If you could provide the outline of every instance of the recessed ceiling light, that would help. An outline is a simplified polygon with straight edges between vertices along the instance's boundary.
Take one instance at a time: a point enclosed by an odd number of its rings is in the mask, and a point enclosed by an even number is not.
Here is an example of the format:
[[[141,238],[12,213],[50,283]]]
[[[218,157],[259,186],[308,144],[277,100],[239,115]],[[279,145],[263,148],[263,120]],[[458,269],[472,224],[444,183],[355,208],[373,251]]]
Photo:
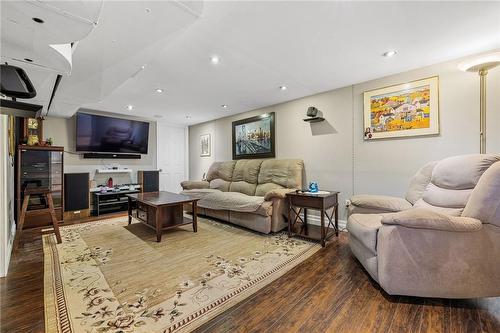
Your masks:
[[[226,104],[222,104],[221,107],[224,108],[228,108],[228,105]]]
[[[186,115],[185,118],[187,119],[191,119],[191,116],[190,115]]]
[[[220,57],[216,55],[212,55],[214,56],[211,56],[210,60],[212,64],[216,65],[220,63]]]
[[[157,88],[154,90],[158,93],[163,93],[164,91],[165,90],[161,88]]]
[[[29,62],[33,62],[33,60],[29,58],[24,58],[25,61]]]
[[[286,90],[287,90],[287,86],[282,85],[282,86],[279,87],[279,89],[283,91]]]
[[[149,8],[145,8],[145,12],[148,13],[152,12],[151,11],[151,9]]]
[[[395,50],[390,50],[383,53],[384,58],[385,57],[391,57],[397,54],[397,51]]]
[[[40,24],[44,23],[44,20],[41,19],[37,17],[33,17],[32,20],[37,23],[41,23]]]
[[[141,69],[145,69],[147,66],[148,65],[144,64],[141,66]]]
[[[130,104],[126,106],[126,109],[130,111],[134,109],[134,106]]]

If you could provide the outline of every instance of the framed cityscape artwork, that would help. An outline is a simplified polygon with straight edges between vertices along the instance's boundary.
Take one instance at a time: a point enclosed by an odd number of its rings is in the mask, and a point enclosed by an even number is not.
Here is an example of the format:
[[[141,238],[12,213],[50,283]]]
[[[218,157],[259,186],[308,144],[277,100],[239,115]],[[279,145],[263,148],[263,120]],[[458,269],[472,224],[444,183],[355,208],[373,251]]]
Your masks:
[[[275,113],[274,112],[236,121],[232,123],[232,147],[233,159],[268,158],[275,157]]]
[[[211,156],[211,135],[209,134],[204,134],[200,136],[200,156],[202,157],[206,157]]]
[[[437,76],[369,91],[364,92],[364,140],[429,135],[434,135],[439,134],[439,81]]]

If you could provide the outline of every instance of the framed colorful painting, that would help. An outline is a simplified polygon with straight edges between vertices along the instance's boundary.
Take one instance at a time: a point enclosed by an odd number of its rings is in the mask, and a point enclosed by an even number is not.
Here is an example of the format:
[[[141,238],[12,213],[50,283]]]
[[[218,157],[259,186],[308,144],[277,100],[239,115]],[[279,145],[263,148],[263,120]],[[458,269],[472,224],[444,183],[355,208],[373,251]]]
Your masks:
[[[236,121],[232,123],[232,145],[233,159],[270,158],[275,156],[275,126],[274,121],[276,113],[272,112],[257,116]]]
[[[439,78],[436,76],[428,78],[369,91],[364,92],[364,136],[365,140],[429,135],[434,135],[439,134]]]

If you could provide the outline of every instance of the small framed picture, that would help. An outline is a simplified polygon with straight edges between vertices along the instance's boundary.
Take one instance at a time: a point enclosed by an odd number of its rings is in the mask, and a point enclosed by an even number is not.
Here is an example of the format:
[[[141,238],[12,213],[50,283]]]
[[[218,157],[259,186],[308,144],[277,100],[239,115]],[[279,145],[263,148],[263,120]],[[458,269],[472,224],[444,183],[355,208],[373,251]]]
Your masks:
[[[438,76],[428,78],[378,89],[364,92],[364,140],[430,135],[435,135],[439,134],[439,85]]]
[[[200,136],[200,156],[202,157],[206,157],[211,156],[211,135],[209,134],[204,134]]]

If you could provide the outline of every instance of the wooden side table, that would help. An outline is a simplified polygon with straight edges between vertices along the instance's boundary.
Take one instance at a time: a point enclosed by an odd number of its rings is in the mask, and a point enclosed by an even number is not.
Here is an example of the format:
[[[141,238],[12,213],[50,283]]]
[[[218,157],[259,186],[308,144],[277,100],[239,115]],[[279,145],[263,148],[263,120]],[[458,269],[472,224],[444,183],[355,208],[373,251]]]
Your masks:
[[[321,219],[321,225],[320,229],[321,233],[320,237],[321,245],[324,247],[328,239],[334,234],[338,237],[338,196],[339,192],[335,191],[321,191],[329,193],[312,194],[307,192],[292,192],[287,194],[289,206],[288,213],[288,233],[290,237],[294,236],[298,236],[311,239],[317,239],[317,237],[310,236],[308,231],[307,216],[308,209],[316,210],[320,211]],[[300,223],[301,224],[299,233],[294,231],[296,223]],[[329,223],[325,226],[325,215]],[[334,231],[330,232],[330,226],[331,226]],[[303,212],[304,218],[299,215]],[[331,209],[331,213],[327,212]]]

